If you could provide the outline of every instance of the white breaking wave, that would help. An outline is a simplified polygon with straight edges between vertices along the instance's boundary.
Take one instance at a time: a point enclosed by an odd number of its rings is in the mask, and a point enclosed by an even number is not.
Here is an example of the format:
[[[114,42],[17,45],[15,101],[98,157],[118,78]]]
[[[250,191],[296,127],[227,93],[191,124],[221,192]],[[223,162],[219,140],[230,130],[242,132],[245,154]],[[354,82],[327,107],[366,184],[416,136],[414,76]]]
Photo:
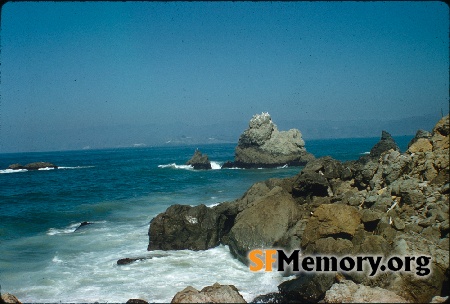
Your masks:
[[[0,174],[15,173],[23,172],[27,172],[29,170],[25,169],[7,169],[3,170],[0,170]]]
[[[193,166],[189,165],[178,165],[175,163],[171,163],[173,164],[159,165],[158,164],[158,168],[166,168],[181,169],[192,170],[194,169]]]
[[[43,168],[38,168],[38,170],[42,171],[53,170],[56,168],[52,167],[45,167]]]
[[[221,167],[220,163],[213,161],[209,162],[211,163],[211,167],[214,171],[215,170],[221,169]]]
[[[65,234],[69,234],[74,232],[80,227],[81,223],[73,223],[75,224],[70,224],[70,225],[64,228],[59,228],[61,229],[55,228],[51,228],[48,230],[47,235],[54,236],[52,235]],[[94,222],[89,222],[89,224],[102,223],[106,223],[106,221],[92,221]]]
[[[70,167],[60,166],[62,167],[58,167],[58,169],[81,169],[88,168],[92,168],[95,166],[82,166]]]
[[[173,164],[158,165],[158,168],[168,168],[179,169],[192,170],[195,168],[191,165],[178,165],[175,163],[171,163]],[[211,167],[213,170],[217,170],[221,169],[221,166],[219,162],[211,161]]]
[[[277,169],[281,169],[288,168],[288,164],[283,165],[285,166],[281,166],[277,167]]]
[[[365,152],[361,153],[361,155],[367,155],[371,153],[369,152]]]
[[[81,223],[74,223],[76,224],[72,224],[67,227],[59,229],[55,228],[50,228],[47,233],[47,235],[51,235],[64,234],[72,233],[79,227]]]

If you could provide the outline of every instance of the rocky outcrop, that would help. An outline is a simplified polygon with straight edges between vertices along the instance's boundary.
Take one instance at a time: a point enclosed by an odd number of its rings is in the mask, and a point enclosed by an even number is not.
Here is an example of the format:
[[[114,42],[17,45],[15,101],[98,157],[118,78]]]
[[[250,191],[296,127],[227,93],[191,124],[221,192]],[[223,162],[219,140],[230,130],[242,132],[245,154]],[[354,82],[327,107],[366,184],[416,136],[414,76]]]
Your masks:
[[[20,164],[14,164],[10,165],[7,169],[17,170],[21,169],[32,170],[36,170],[44,168],[51,168],[56,169],[59,167],[49,162],[33,162],[35,163],[30,163],[24,166]]]
[[[212,169],[211,164],[207,155],[208,154],[202,154],[197,148],[194,153],[194,154],[190,160],[186,162],[186,165],[191,165],[194,169],[198,170],[199,169],[206,169],[204,170]]]
[[[0,304],[21,304],[21,303],[14,295],[7,293],[3,293],[5,294],[0,294]]]
[[[388,132],[384,131],[382,131],[382,135],[380,141],[371,149],[370,154],[371,157],[379,157],[382,153],[391,149],[395,150],[396,151],[400,151],[399,147],[397,145],[392,137]]]
[[[353,281],[347,280],[343,280],[342,282],[333,284],[330,289],[326,292],[323,303],[408,303],[409,301],[399,296],[391,291],[378,287],[371,287],[359,284],[355,284]]]
[[[306,151],[300,130],[292,129],[288,131],[279,131],[268,113],[263,113],[259,115],[254,115],[249,124],[249,128],[242,133],[239,139],[238,144],[235,150],[235,158],[234,162],[227,162],[224,167],[256,168],[263,167],[274,167],[286,165],[293,165],[295,166],[304,165],[315,157]]]
[[[353,282],[336,287],[350,289],[362,294],[370,294],[381,291],[366,288],[380,287],[410,302],[430,302],[434,296],[448,296],[449,264],[449,125],[447,116],[440,121],[429,135],[417,135],[404,154],[393,148],[353,161],[342,163],[329,157],[320,158],[309,162],[297,176],[285,179],[272,179],[254,184],[239,200],[223,203],[213,208],[199,207],[171,207],[150,224],[150,230],[158,231],[155,237],[150,232],[150,245],[156,239],[156,249],[170,249],[209,248],[220,243],[228,245],[232,254],[244,263],[248,263],[247,254],[251,249],[266,248],[300,249],[305,254],[351,255],[416,256],[422,255],[431,257],[428,268],[432,272],[427,276],[417,275],[418,267],[410,272],[384,272],[372,277],[362,272],[348,272],[345,277]],[[301,299],[308,301],[322,300],[333,283],[330,278],[313,275],[307,278],[301,272],[298,277],[279,286],[279,293],[267,295],[266,299]],[[427,148],[414,148],[421,140],[425,140]],[[194,221],[196,226],[205,228],[193,229]],[[200,245],[192,246],[199,240]]]
[[[148,250],[178,250],[182,249],[199,250],[203,250],[217,246],[219,243],[226,220],[226,216],[220,214],[209,208],[204,205],[200,205],[194,207],[182,205],[172,205],[167,209],[165,213],[160,214],[151,221],[148,234],[150,239]]]
[[[255,200],[251,206],[245,209],[237,215],[234,224],[229,233],[228,237],[224,243],[230,246],[230,250],[238,259],[247,264],[247,253],[251,250],[257,248],[271,248],[279,242],[289,228],[293,226],[296,222],[299,214],[298,206],[290,194],[280,186],[276,186],[264,196]]]
[[[171,303],[247,303],[234,285],[221,285],[218,283],[216,283],[212,286],[208,286],[204,288],[200,291],[190,286],[187,287],[183,290],[177,293],[172,300]]]

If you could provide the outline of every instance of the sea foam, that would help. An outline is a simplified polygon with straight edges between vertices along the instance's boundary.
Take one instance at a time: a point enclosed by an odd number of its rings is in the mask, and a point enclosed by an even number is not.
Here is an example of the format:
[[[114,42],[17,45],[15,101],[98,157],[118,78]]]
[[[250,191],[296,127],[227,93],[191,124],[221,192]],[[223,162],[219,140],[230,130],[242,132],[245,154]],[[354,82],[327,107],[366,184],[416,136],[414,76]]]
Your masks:
[[[22,172],[26,172],[29,170],[25,169],[3,169],[5,170],[0,170],[0,174],[16,173]]]
[[[175,163],[171,163],[173,164],[159,165],[158,164],[158,168],[168,168],[179,169],[192,170],[194,169],[193,166],[189,165],[178,165]]]

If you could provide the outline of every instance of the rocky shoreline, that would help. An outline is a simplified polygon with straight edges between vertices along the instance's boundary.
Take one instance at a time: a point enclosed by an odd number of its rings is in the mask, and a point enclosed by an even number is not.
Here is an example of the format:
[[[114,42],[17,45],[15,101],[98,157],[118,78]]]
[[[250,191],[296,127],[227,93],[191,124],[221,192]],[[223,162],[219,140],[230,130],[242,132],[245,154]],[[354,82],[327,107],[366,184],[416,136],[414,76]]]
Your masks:
[[[405,256],[426,255],[431,257],[431,274],[424,278],[401,272],[387,272],[374,277],[358,273],[299,274],[296,279],[279,284],[279,293],[261,296],[254,300],[265,302],[296,302],[300,301],[333,303],[337,301],[349,301],[349,295],[360,295],[352,300],[359,301],[369,294],[382,295],[387,297],[373,296],[372,301],[409,302],[430,302],[436,296],[448,297],[449,263],[449,117],[445,116],[437,123],[431,133],[419,130],[405,153],[401,153],[390,135],[383,131],[380,142],[376,144],[369,154],[357,160],[342,163],[329,157],[309,160],[304,168],[297,176],[283,179],[272,179],[254,184],[240,199],[209,208],[204,205],[194,206],[173,205],[150,222],[148,250],[205,250],[221,244],[228,245],[232,254],[243,263],[248,264],[247,254],[251,249],[264,248],[300,249],[304,254],[363,255],[375,254]]]

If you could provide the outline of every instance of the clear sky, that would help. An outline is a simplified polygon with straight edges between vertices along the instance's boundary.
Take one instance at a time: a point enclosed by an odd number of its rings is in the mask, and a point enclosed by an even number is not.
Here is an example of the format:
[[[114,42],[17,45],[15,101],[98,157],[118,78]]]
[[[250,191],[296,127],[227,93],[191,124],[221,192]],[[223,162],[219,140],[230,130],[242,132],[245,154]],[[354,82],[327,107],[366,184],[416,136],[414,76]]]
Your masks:
[[[304,137],[327,137],[326,130],[308,134],[306,123],[334,122],[338,125],[350,121],[367,121],[376,134],[381,134],[380,122],[404,120],[414,121],[418,117],[437,118],[448,113],[449,89],[449,8],[444,2],[421,2],[8,2],[1,9],[1,57],[0,152],[93,148],[111,147],[136,143],[153,144],[163,143],[172,136],[196,136],[195,127],[199,134],[236,141],[253,114],[268,111],[279,126],[301,129]],[[230,137],[226,138],[227,126],[240,126],[229,131]],[[354,130],[354,137],[365,135]],[[124,134],[113,134],[121,129]]]

